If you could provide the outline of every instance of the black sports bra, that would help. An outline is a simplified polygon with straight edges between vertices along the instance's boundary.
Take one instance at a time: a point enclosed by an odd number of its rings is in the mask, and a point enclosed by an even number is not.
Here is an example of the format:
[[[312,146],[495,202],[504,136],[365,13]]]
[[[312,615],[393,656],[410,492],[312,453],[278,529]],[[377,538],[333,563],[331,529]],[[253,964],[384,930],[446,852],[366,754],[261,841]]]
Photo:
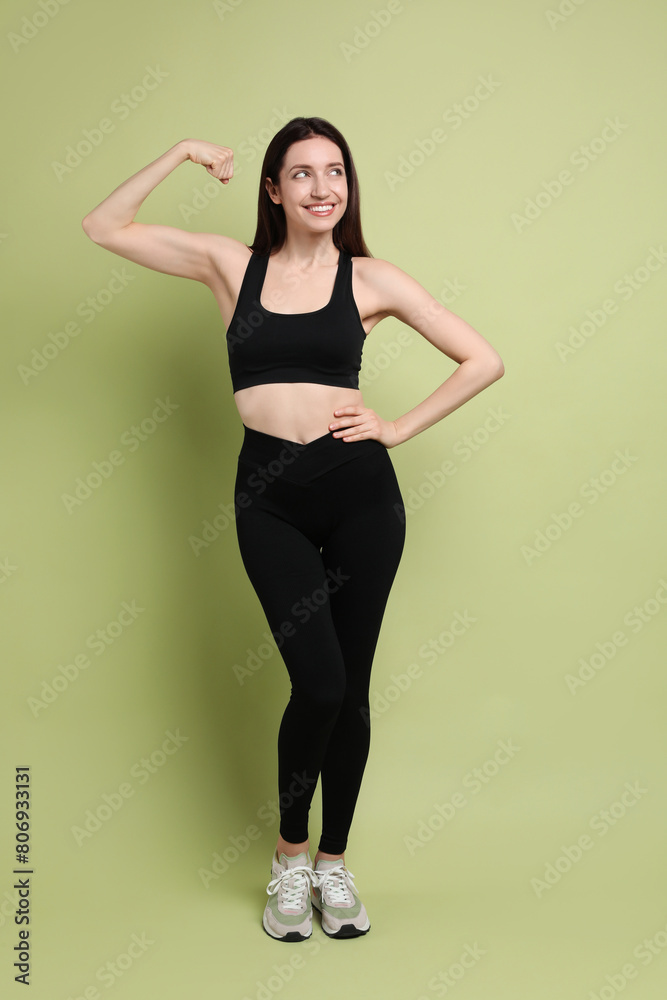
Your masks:
[[[326,306],[313,312],[294,314],[273,313],[265,309],[259,302],[270,255],[252,254],[246,269],[235,310],[226,333],[233,392],[258,384],[288,382],[310,382],[334,386],[358,388],[363,348],[366,336],[352,290],[352,259],[348,251],[340,250],[337,271],[331,299]]]

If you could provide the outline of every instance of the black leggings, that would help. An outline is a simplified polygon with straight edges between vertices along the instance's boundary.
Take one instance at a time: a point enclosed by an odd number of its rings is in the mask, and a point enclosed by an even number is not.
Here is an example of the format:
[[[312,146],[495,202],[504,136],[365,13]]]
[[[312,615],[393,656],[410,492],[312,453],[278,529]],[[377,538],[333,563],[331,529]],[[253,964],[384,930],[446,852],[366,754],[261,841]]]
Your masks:
[[[281,836],[291,844],[308,840],[308,815],[317,780],[321,773],[322,817],[321,851],[338,855],[344,853],[370,745],[369,687],[372,663],[387,600],[401,558],[406,534],[404,504],[388,449],[375,439],[345,442],[330,432],[304,445],[245,427],[234,491],[237,537],[244,567],[260,601],[290,677],[291,693],[278,732],[278,777]]]

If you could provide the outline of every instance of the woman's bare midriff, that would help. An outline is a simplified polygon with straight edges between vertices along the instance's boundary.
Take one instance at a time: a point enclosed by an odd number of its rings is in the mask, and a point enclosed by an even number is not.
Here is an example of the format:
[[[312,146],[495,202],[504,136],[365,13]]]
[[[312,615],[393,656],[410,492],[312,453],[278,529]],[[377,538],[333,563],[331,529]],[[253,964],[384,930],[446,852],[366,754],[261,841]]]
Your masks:
[[[286,440],[306,444],[329,432],[329,424],[339,419],[334,416],[334,411],[343,407],[353,405],[364,407],[361,389],[337,387],[308,382],[288,383],[259,384],[238,390],[233,394],[242,423],[249,428]],[[226,329],[231,321],[245,272],[251,253],[245,245],[233,240],[230,253],[230,241],[226,241],[224,270],[219,264],[216,279],[211,288],[218,304]],[[366,335],[383,316],[380,312],[370,316],[370,292],[359,279],[360,264],[364,264],[369,258],[353,258],[353,292]],[[318,290],[319,302],[327,300],[326,277],[323,273],[322,288]],[[297,303],[289,303],[281,310],[286,313],[300,311]],[[262,302],[270,301],[271,289],[262,289]]]
[[[305,444],[328,433],[330,423],[338,419],[334,415],[334,410],[350,405],[364,406],[361,390],[310,383],[274,383],[257,385],[236,391],[234,398],[243,424],[248,427],[290,441]]]

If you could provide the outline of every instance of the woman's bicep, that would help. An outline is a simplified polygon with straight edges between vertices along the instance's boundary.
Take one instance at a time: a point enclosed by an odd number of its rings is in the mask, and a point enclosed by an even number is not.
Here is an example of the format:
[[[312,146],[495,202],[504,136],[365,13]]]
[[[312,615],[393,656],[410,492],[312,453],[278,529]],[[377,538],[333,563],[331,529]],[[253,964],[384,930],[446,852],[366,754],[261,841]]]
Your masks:
[[[193,233],[171,226],[133,222],[102,236],[89,235],[94,242],[106,249],[136,263],[160,272],[209,283],[213,270],[213,248],[216,234],[204,233]]]

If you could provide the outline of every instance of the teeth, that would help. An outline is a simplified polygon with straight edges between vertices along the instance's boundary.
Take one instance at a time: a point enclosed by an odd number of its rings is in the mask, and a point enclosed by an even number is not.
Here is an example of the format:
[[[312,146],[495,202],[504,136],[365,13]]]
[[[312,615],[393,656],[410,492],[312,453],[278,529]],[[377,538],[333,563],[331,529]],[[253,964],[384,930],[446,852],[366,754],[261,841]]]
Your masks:
[[[333,205],[328,205],[326,206],[307,206],[307,209],[312,212],[317,212],[321,213],[329,211],[333,208]]]

